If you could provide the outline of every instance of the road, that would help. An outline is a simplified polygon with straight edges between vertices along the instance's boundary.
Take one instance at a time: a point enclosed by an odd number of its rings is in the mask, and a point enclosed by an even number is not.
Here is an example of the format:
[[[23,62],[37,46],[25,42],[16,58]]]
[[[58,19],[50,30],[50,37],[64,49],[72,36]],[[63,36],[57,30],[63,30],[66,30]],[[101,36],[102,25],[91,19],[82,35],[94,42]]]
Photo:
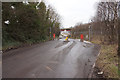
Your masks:
[[[88,78],[91,72],[93,64],[95,63],[97,56],[99,52],[99,46],[91,43],[85,42],[81,42],[77,39],[69,39],[69,42],[64,42],[62,38],[61,40],[50,41],[34,45],[27,47],[17,49],[13,50],[3,53],[3,74],[2,72],[3,78]]]

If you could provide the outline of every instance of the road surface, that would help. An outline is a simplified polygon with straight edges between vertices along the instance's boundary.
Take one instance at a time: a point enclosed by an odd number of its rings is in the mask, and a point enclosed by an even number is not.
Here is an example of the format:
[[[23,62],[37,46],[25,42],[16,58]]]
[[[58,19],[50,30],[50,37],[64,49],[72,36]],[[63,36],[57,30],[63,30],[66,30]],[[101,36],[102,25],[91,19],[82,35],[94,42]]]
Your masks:
[[[64,42],[62,38],[61,40],[50,41],[43,43],[38,44],[27,47],[17,49],[13,50],[3,53],[3,74],[2,72],[3,78],[88,78],[89,74],[90,75],[92,67],[96,60],[97,56],[99,52],[99,48],[98,46],[91,43],[85,42],[80,42],[79,40],[75,39],[68,39],[71,41],[67,42]]]

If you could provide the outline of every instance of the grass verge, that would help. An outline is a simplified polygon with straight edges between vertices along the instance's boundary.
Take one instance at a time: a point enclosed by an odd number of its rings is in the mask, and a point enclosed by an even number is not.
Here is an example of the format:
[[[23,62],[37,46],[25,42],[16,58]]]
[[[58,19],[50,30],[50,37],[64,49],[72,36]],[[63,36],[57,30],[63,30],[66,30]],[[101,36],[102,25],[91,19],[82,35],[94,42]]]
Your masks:
[[[53,40],[48,37],[46,39],[38,41],[32,40],[27,40],[27,41],[23,43],[24,42],[12,41],[8,40],[6,43],[5,41],[3,46],[2,44],[2,48],[3,52],[6,51],[13,49],[15,49],[21,47],[27,46],[40,43],[43,42],[47,42],[45,41]]]
[[[96,62],[96,66],[94,67],[97,67],[102,73],[103,71],[103,77],[106,78],[119,78],[118,67],[118,61],[117,50],[117,46],[118,48],[117,44],[110,45],[106,44],[102,44],[102,43],[99,38],[96,38],[92,40],[92,44],[93,43],[101,45],[100,55],[98,57]]]

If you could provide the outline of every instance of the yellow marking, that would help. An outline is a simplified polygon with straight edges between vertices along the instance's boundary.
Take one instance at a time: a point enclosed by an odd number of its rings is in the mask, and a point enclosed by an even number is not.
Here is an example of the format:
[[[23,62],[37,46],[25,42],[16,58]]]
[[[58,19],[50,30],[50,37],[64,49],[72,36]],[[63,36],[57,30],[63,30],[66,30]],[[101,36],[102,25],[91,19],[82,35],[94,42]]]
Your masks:
[[[47,69],[51,71],[53,71],[50,67],[46,66],[46,70]]]

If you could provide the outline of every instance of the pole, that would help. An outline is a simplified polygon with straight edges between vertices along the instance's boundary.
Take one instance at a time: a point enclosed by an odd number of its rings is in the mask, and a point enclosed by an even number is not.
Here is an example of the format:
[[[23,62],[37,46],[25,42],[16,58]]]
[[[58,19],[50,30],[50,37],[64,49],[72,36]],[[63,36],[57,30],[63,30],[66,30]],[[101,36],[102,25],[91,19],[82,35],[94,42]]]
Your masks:
[[[91,37],[90,32],[91,34],[90,30],[91,26],[89,26],[89,42],[91,40],[90,37]]]
[[[51,37],[51,26],[50,28],[50,39]]]
[[[120,23],[118,23],[120,20],[120,2],[118,8],[119,10],[118,11],[119,13],[117,14],[119,14],[117,23],[118,31],[117,30],[118,34],[118,75],[120,78],[120,27],[118,26]]]

